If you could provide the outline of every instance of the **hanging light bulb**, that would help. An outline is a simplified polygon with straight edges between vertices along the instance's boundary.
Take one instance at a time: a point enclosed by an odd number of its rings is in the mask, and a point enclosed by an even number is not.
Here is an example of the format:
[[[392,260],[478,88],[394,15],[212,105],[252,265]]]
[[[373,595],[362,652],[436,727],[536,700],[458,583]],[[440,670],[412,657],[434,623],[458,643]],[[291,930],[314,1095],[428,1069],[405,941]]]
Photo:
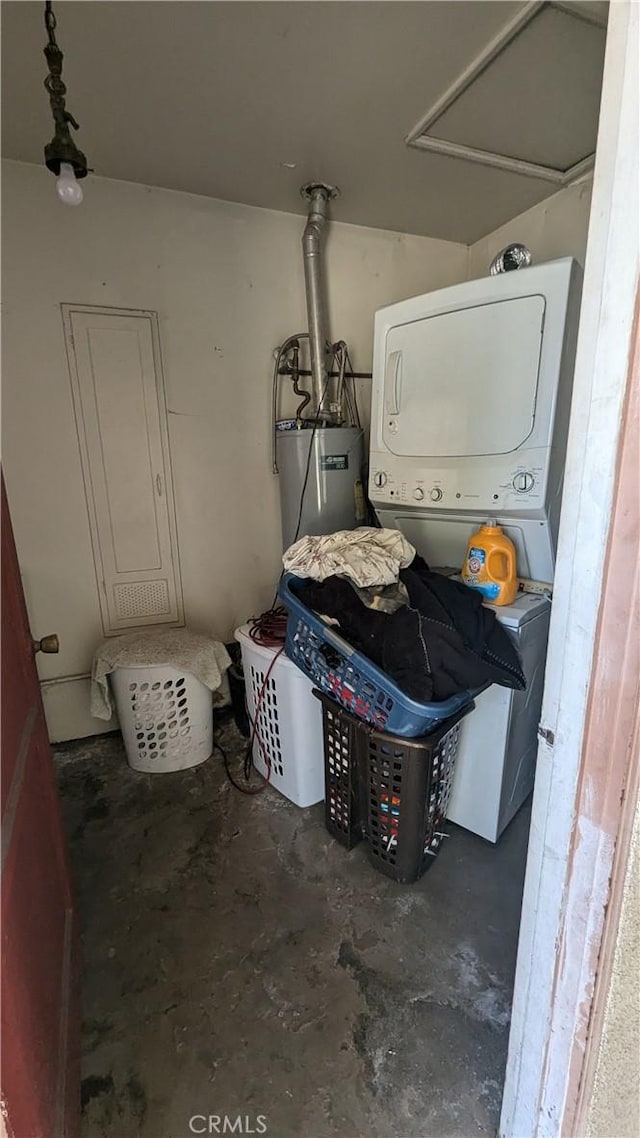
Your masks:
[[[73,206],[81,203],[83,199],[83,190],[76,178],[74,170],[72,165],[63,161],[60,165],[60,172],[56,182],[56,188],[59,197],[64,204]]]
[[[44,82],[48,94],[55,127],[54,138],[45,148],[45,164],[57,176],[56,187],[61,201],[69,205],[79,205],[83,199],[83,192],[78,180],[84,178],[88,171],[86,158],[73,141],[69,128],[78,129],[78,124],[66,107],[66,87],[62,79],[63,54],[57,44],[55,37],[56,20],[53,12],[51,0],[45,0],[45,24],[48,35],[48,42],[44,50],[49,72]]]

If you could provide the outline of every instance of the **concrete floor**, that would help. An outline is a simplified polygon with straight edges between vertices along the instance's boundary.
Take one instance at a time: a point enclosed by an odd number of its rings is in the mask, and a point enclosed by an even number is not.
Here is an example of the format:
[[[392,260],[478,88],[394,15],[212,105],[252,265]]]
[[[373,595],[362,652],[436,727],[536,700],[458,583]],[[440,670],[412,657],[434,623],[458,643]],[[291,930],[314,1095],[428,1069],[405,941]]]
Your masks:
[[[272,790],[249,799],[230,787],[218,755],[189,772],[148,776],[130,770],[118,735],[57,747],[59,782],[71,846],[84,953],[83,1138],[186,1138],[208,1124],[196,1116],[213,1116],[221,1134],[226,1114],[238,1133],[266,1133],[274,1138],[444,1138],[495,1134],[499,1118],[529,817],[524,808],[495,848],[455,826],[431,870],[414,886],[399,886],[370,867],[362,845],[347,853],[324,831],[322,806],[301,811]],[[229,721],[221,729],[220,740],[237,761],[245,745]]]

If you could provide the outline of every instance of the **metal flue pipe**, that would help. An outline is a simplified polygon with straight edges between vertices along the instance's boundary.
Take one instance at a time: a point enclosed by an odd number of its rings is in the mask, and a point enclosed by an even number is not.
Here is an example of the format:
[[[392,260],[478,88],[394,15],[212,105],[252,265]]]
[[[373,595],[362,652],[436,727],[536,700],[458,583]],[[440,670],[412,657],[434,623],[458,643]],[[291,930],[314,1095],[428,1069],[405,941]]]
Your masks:
[[[329,200],[337,196],[338,189],[322,183],[309,183],[301,188],[301,196],[311,204],[302,240],[310,351],[311,381],[314,408],[318,419],[327,419],[331,416],[325,413],[325,406],[328,402],[327,338],[322,275],[322,238],[327,219]]]

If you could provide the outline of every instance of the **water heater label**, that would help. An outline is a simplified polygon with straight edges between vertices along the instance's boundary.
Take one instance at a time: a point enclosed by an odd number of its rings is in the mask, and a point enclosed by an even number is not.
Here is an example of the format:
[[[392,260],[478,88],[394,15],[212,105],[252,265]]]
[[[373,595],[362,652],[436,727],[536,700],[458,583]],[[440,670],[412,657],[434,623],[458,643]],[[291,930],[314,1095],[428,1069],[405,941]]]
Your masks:
[[[339,471],[348,470],[348,454],[342,455],[325,455],[320,457],[320,468],[324,471]]]

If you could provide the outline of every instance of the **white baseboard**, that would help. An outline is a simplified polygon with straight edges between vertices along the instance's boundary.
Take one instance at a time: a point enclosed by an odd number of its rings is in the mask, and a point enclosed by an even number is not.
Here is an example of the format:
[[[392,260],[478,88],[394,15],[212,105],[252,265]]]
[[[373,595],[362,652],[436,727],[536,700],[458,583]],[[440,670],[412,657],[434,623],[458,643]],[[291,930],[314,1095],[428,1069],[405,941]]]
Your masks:
[[[94,718],[90,713],[90,680],[88,675],[43,682],[41,686],[45,714],[51,743],[56,743],[103,734],[118,729],[119,725],[116,713],[108,720]]]

